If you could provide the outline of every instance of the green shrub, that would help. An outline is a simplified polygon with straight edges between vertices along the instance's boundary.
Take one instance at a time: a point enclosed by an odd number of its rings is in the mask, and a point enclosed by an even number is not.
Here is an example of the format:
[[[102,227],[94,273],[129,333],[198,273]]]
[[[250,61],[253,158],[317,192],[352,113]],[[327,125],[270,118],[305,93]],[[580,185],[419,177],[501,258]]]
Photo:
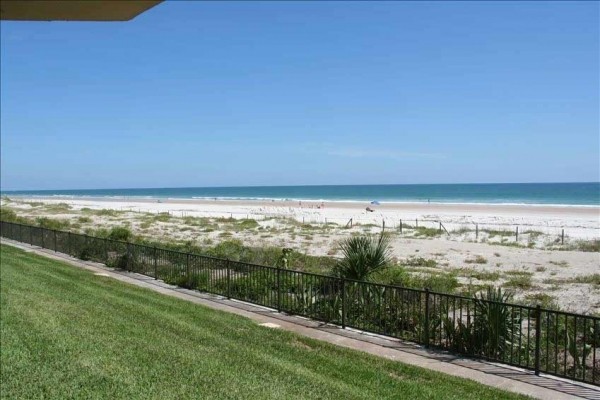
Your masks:
[[[109,259],[106,264],[106,265],[111,268],[120,269],[124,270],[127,269],[128,263],[128,255],[126,254],[118,254],[111,257],[109,255]]]
[[[118,211],[110,209],[102,209],[100,210],[89,210],[94,214],[100,216],[111,216],[113,217],[118,215]]]
[[[36,220],[37,225],[46,229],[63,230],[69,228],[71,224],[70,221],[62,219],[53,219],[45,217],[37,217]]]
[[[214,257],[228,259],[236,261],[240,261],[245,258],[247,252],[248,252],[247,248],[243,245],[241,241],[237,239],[232,240],[226,240],[221,242],[215,246],[207,250],[206,254]]]
[[[533,294],[526,294],[524,303],[529,306],[535,306],[539,305],[543,308],[556,310],[560,310],[560,308],[556,301],[554,297],[545,293],[537,293]]]
[[[598,239],[594,239],[596,240],[591,240],[587,241],[583,240],[576,241],[571,247],[570,245],[570,249],[579,251],[588,252],[600,252],[600,240]]]
[[[129,228],[123,227],[112,227],[107,236],[109,239],[123,241],[128,241],[133,237],[132,233]]]
[[[529,289],[533,287],[532,282],[531,275],[514,275],[505,282],[503,286],[512,288],[525,289]]]
[[[183,274],[165,279],[165,282],[174,285],[184,288],[189,289],[201,290],[207,288],[209,279],[208,271],[204,271],[196,274],[192,274],[188,277],[186,274]]]
[[[246,219],[236,223],[237,228],[241,230],[248,230],[258,228],[259,224],[256,220],[252,219]]]
[[[580,283],[591,284],[600,286],[600,274],[595,274],[580,276],[579,276],[572,278],[572,282],[576,283]]]
[[[432,291],[444,293],[454,293],[459,286],[459,283],[455,275],[451,273],[444,273],[420,276],[422,275],[412,276],[406,286],[421,289],[429,288]]]
[[[90,248],[86,246],[80,250],[78,255],[77,256],[80,260],[87,261],[92,259],[92,252]]]
[[[8,222],[16,222],[18,218],[16,213],[12,210],[4,207],[0,207],[0,220]]]
[[[62,212],[66,212],[68,211],[72,208],[69,204],[65,203],[58,203],[56,204],[51,204],[45,205],[45,207],[46,211],[57,212],[57,213]]]
[[[459,283],[455,274],[451,273],[417,274],[410,274],[403,266],[394,266],[382,269],[372,276],[371,280],[378,283],[410,288],[421,289],[427,288],[435,292],[450,293],[454,293],[459,286]]]
[[[168,213],[163,212],[154,216],[154,220],[158,222],[167,222],[171,220],[171,215]]]
[[[402,266],[397,265],[382,269],[372,276],[372,281],[378,283],[386,284],[388,285],[403,286],[407,285],[411,278],[411,274],[406,271],[406,269]]]
[[[77,218],[78,222],[83,223],[88,223],[92,222],[92,220],[91,218],[86,216],[82,216],[82,217]]]

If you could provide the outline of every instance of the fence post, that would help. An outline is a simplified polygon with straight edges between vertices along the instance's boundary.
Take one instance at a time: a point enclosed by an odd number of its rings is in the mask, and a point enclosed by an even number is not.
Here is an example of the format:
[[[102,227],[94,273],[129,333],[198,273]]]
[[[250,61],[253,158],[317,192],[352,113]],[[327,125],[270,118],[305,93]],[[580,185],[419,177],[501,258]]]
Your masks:
[[[439,225],[439,231],[441,234],[442,228],[442,224],[440,220]]]
[[[400,230],[400,234],[402,234],[403,230],[403,226],[401,218],[400,221],[400,226],[399,224]]]
[[[382,231],[385,231],[385,219],[383,219],[382,222]]]
[[[277,271],[277,311],[280,312],[281,312],[281,281],[280,283],[281,277],[280,279],[281,272],[281,268],[282,267],[278,266]]]
[[[226,281],[227,285],[226,290],[226,295],[228,299],[231,299],[231,268],[230,261],[231,260],[227,259],[226,264]]]
[[[157,249],[155,245],[153,248],[153,252],[154,270],[154,276],[155,280],[158,279],[157,274]]]
[[[103,238],[102,240],[101,238],[103,253],[103,261],[106,266],[108,266],[108,260],[109,262],[108,255],[107,243],[108,239],[107,238]]]
[[[425,336],[424,341],[425,347],[429,347],[429,338],[430,334],[429,329],[429,319],[430,297],[430,293],[428,288],[426,288],[425,291],[425,325],[424,330]]]
[[[518,235],[519,231],[518,230],[518,226],[516,227],[515,236],[515,240],[518,241]]]
[[[68,233],[67,240],[67,250],[69,257],[71,254],[71,232],[66,232]]]
[[[415,227],[418,228],[418,220],[416,217],[415,222]]]
[[[476,241],[478,239],[478,235],[479,229],[478,228],[478,224],[476,224]]]
[[[54,251],[57,252],[57,231],[55,230],[53,231],[54,235]]]
[[[186,256],[186,272],[187,285],[191,290],[191,280],[190,261],[190,253],[187,253]]]
[[[127,264],[126,262],[127,271],[131,271],[132,257],[131,245],[128,241],[127,243]]]
[[[41,248],[45,248],[44,231],[47,229],[41,228],[40,227],[41,233]]]
[[[30,225],[29,229],[30,235],[30,245],[34,246],[33,245],[33,229]]]
[[[23,225],[21,224],[19,224],[19,234],[20,242],[24,242],[23,237],[22,231]]]
[[[540,375],[540,351],[541,329],[541,306],[537,304],[536,309],[535,323],[536,325],[535,348],[535,375]]]
[[[342,302],[341,306],[342,310],[341,320],[342,328],[343,329],[347,328],[346,327],[346,291],[345,278],[342,278],[341,282]]]
[[[562,229],[561,236],[561,244],[564,245],[564,229]]]

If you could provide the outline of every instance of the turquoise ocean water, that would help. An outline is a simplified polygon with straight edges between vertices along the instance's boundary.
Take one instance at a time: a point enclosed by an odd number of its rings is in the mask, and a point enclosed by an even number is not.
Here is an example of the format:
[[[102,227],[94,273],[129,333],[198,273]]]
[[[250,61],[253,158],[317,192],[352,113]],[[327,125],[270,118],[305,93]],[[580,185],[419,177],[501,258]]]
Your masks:
[[[410,202],[512,204],[550,204],[600,206],[600,181],[591,183],[528,183],[506,184],[413,184],[383,185],[346,185],[221,187],[159,188],[56,190],[3,191],[2,195],[86,197],[124,197],[205,199],[203,198],[235,199],[251,199],[351,201]]]

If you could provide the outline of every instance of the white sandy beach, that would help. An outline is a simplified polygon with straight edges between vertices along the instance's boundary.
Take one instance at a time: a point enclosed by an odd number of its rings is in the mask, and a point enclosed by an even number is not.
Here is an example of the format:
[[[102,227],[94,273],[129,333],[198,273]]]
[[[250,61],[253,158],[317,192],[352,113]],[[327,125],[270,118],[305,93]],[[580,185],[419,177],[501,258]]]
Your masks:
[[[438,227],[440,221],[448,231],[463,228],[475,229],[477,223],[481,229],[515,230],[518,225],[520,231],[535,230],[548,234],[560,235],[564,229],[566,235],[572,238],[591,239],[600,238],[600,207],[585,206],[510,205],[488,204],[401,203],[385,203],[378,205],[353,202],[313,202],[241,200],[155,199],[133,198],[78,198],[37,197],[21,199],[28,201],[42,201],[46,203],[66,203],[76,208],[81,208],[126,210],[155,213],[167,212],[177,216],[250,218],[259,220],[268,217],[278,217],[293,218],[300,222],[321,224],[330,223],[345,225],[352,219],[354,224],[373,224],[381,226],[384,220],[387,227],[398,228],[401,220],[404,224]],[[371,208],[375,212],[366,212],[367,207]]]

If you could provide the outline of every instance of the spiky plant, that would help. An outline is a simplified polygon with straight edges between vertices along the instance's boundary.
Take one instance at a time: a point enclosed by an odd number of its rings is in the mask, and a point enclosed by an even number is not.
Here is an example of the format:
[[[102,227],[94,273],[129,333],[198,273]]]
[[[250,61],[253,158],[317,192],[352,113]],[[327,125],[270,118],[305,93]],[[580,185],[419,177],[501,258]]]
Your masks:
[[[515,311],[514,307],[504,304],[511,302],[513,295],[509,292],[502,292],[501,288],[495,289],[489,286],[487,291],[475,297],[475,316],[474,327],[476,351],[482,353],[488,357],[501,358],[506,352],[511,350],[518,339],[520,335],[521,325],[521,318]]]
[[[367,280],[371,274],[384,268],[390,263],[391,255],[390,241],[388,236],[383,233],[377,238],[370,236],[357,236],[348,238],[343,241],[340,246],[343,254],[343,259],[338,262],[334,269],[334,273],[338,276],[342,278],[358,280]]]

